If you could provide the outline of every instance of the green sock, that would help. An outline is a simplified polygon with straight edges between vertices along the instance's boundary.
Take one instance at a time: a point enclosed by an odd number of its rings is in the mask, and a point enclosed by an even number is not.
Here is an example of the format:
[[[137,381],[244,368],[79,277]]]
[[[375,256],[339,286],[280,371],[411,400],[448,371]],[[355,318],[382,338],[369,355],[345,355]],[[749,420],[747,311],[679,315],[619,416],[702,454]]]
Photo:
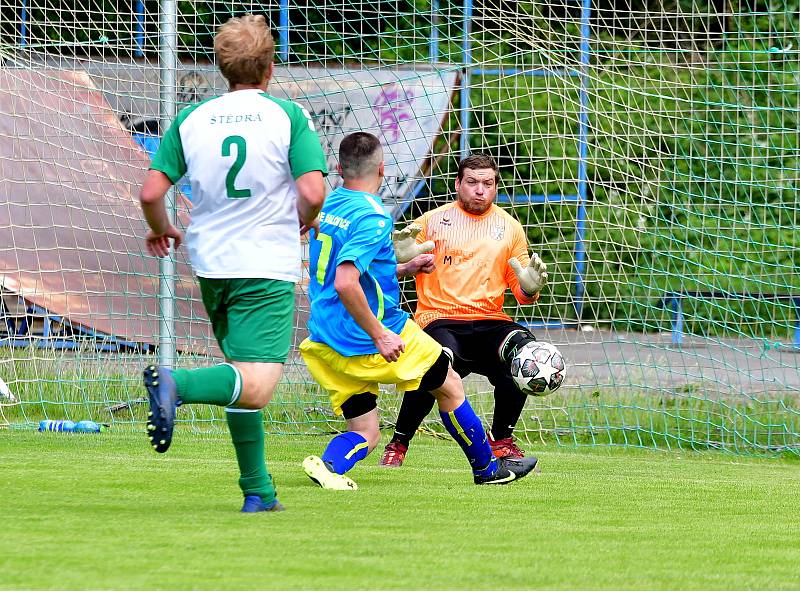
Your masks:
[[[231,436],[235,449],[240,472],[239,485],[244,495],[259,495],[267,504],[275,499],[276,494],[272,479],[267,470],[264,448],[265,443],[262,411],[257,411],[237,409],[226,409],[226,417]]]
[[[232,364],[221,364],[215,366],[190,370],[184,369],[173,370],[173,376],[176,383],[178,396],[183,403],[194,403],[209,404],[219,406],[231,406],[237,402],[241,393],[241,386],[242,382],[240,373]]]

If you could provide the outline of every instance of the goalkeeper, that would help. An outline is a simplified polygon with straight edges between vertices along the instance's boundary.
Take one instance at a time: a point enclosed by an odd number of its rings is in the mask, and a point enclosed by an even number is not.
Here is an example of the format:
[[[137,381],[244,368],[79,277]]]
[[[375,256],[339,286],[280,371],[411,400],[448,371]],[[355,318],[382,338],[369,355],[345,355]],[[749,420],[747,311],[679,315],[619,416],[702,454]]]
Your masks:
[[[536,302],[547,280],[546,266],[536,253],[528,257],[526,236],[520,222],[493,203],[497,193],[498,167],[490,155],[473,154],[460,162],[455,186],[457,200],[426,213],[408,227],[394,234],[398,262],[404,262],[424,252],[433,251],[435,268],[432,273],[416,275],[417,306],[414,320],[451,355],[454,369],[462,378],[473,372],[487,377],[494,388],[495,407],[489,440],[494,456],[501,458],[523,458],[524,454],[511,435],[526,402],[526,395],[518,389],[511,376],[510,363],[518,348],[536,339],[526,328],[512,321],[503,311],[504,293],[509,287],[519,303],[524,305]],[[397,468],[402,465],[414,434],[433,407],[434,397],[423,389],[404,395],[392,440],[386,446],[380,465]]]
[[[397,276],[429,271],[432,256],[415,256],[401,265],[397,264],[391,237],[392,220],[385,212],[377,193],[382,183],[384,167],[381,143],[373,134],[359,132],[346,136],[340,144],[338,168],[345,185],[329,195],[319,217],[319,228],[310,243],[309,294],[311,301],[310,336],[301,343],[300,351],[312,375],[329,394],[335,412],[347,420],[347,430],[330,441],[321,457],[309,456],[302,462],[306,474],[323,489],[354,490],[357,484],[345,474],[372,451],[380,439],[377,399],[379,383],[394,384],[401,390],[423,389],[438,401],[440,416],[447,430],[461,447],[471,466],[475,484],[504,484],[524,476],[536,468],[536,458],[498,459],[493,456],[482,424],[465,397],[462,384],[441,346],[418,327],[399,306],[400,291]]]

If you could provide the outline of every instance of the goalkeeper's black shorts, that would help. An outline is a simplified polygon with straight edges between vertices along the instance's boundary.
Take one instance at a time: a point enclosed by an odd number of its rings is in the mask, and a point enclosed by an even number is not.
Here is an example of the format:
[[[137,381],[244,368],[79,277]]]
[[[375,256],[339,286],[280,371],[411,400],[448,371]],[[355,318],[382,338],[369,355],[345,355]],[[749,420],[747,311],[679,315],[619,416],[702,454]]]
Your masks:
[[[510,377],[510,373],[506,364],[500,359],[499,348],[510,333],[519,330],[528,330],[519,324],[505,320],[479,320],[475,321],[441,319],[431,322],[423,330],[453,353],[453,368],[462,378],[473,372],[490,378],[497,377]]]

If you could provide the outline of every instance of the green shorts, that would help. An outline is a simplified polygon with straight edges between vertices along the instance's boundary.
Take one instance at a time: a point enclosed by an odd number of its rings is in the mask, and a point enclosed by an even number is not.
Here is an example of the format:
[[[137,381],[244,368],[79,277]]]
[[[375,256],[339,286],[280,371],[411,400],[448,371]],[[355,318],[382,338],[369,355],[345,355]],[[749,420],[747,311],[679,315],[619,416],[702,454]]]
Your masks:
[[[214,279],[198,277],[204,305],[210,319],[215,336],[226,358],[232,361],[285,363],[291,344],[295,303],[294,283],[269,279]]]

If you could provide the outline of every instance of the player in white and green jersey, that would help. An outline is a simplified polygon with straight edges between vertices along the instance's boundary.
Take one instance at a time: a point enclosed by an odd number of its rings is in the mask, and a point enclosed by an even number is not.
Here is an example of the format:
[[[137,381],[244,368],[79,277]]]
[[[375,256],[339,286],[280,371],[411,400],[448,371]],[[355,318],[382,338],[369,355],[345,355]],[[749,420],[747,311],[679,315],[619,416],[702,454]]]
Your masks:
[[[266,90],[273,71],[274,43],[263,16],[248,15],[227,21],[216,35],[214,45],[219,68],[231,86],[228,93],[183,109],[164,136],[139,194],[143,212],[151,229],[145,241],[150,254],[161,257],[169,255],[170,240],[177,249],[184,237],[167,216],[164,198],[170,187],[186,174],[192,187],[193,206],[186,238],[191,262],[200,284],[204,304],[227,363],[193,370],[148,366],[143,374],[151,409],[147,430],[154,450],[163,454],[170,446],[177,404],[203,403],[224,406],[240,469],[239,483],[245,498],[242,512],[282,510],[264,459],[263,407],[269,402],[288,354],[293,323],[294,284],[301,279],[301,235],[313,223],[323,203],[326,160],[309,113],[295,102],[273,98]]]

